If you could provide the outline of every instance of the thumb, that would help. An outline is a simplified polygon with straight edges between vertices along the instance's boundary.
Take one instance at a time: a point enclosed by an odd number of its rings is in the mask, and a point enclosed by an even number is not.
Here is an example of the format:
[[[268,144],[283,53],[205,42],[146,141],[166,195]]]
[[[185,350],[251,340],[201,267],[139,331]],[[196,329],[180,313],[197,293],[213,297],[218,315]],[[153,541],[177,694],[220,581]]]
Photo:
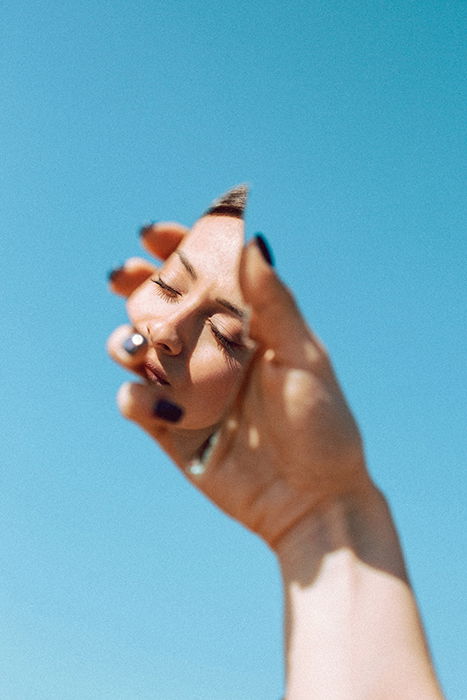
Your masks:
[[[305,368],[309,367],[309,363],[322,355],[323,348],[306,324],[291,292],[276,274],[272,266],[272,258],[262,237],[257,237],[244,248],[240,268],[240,283],[243,295],[251,310],[250,335],[264,351],[269,349],[274,351],[275,362],[291,366]]]

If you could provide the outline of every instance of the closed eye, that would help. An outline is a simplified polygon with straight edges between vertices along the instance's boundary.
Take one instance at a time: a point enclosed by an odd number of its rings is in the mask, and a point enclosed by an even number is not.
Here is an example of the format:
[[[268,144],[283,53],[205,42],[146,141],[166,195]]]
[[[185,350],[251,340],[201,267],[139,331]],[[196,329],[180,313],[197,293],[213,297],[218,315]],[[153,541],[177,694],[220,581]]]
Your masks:
[[[169,302],[174,303],[178,302],[180,297],[182,296],[181,292],[176,290],[165,283],[160,276],[156,279],[151,279],[151,281],[157,285],[157,293],[164,299]]]
[[[207,321],[218,346],[223,352],[229,363],[232,363],[236,358],[235,356],[237,351],[246,348],[243,344],[234,341],[225,336],[209,318]],[[157,285],[156,293],[169,303],[179,303],[182,293],[170,286],[159,276],[157,279],[151,279],[152,282]]]
[[[220,331],[212,322],[213,321],[208,320],[209,325],[216,341],[219,346],[229,357],[230,360],[232,355],[234,355],[235,351],[240,349],[244,347],[243,345],[232,340],[223,335]]]

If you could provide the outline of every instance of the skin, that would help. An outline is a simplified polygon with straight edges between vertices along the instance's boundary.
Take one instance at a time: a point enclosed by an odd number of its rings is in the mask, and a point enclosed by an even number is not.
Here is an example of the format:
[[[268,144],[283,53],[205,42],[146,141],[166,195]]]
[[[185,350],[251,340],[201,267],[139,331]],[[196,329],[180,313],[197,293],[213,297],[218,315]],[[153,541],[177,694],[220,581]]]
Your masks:
[[[280,281],[254,244],[250,244],[241,256],[240,289],[251,310],[250,333],[258,346],[238,396],[220,425],[220,438],[202,472],[185,474],[212,501],[259,536],[270,546],[278,558],[284,591],[287,700],[410,700],[414,699],[439,700],[443,697],[434,673],[415,600],[388,504],[369,476],[360,432],[341,390],[326,349],[304,321],[289,290]],[[130,417],[154,435],[145,402],[134,400]],[[151,228],[146,246],[156,254],[165,231]],[[176,234],[171,229],[164,243],[179,244],[186,233],[180,228]],[[187,463],[174,456],[182,469]]]
[[[123,414],[136,420],[143,401],[146,412],[161,399],[184,407],[183,419],[174,427],[152,415],[148,426],[157,440],[168,429],[172,443],[172,452],[182,459],[192,455],[217,428],[236,395],[243,371],[251,354],[244,333],[246,313],[239,283],[238,270],[243,243],[243,221],[231,216],[211,216],[202,217],[189,233],[185,232],[175,252],[167,248],[165,264],[158,271],[146,262],[134,259],[127,262],[123,271],[113,281],[114,289],[127,296],[127,311],[131,323],[116,330],[109,339],[108,350],[114,359],[146,380],[145,384],[126,383],[119,392],[118,403]],[[123,342],[135,329],[149,341],[135,356],[129,356],[123,348]]]

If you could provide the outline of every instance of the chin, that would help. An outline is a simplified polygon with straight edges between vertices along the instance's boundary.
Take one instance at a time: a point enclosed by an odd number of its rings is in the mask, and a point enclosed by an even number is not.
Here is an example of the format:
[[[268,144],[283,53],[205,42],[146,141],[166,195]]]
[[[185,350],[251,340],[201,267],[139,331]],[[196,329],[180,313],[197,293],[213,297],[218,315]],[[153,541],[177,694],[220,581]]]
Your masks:
[[[226,413],[226,408],[230,405],[228,401],[224,401],[222,410],[219,406],[217,411],[215,406],[209,404],[204,407],[199,405],[190,410],[190,405],[184,404],[182,399],[178,402],[184,409],[184,415],[181,422],[173,426],[184,430],[203,431],[212,431],[220,425]]]

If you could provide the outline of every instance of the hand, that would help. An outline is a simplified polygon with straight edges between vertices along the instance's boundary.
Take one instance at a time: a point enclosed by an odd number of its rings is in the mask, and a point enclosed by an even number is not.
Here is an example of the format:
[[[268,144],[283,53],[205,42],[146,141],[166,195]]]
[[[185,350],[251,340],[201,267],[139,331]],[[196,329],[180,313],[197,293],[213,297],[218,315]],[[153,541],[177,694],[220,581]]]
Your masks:
[[[190,439],[154,422],[143,399],[134,398],[130,417],[155,438],[186,473],[188,478],[221,508],[275,547],[283,535],[323,504],[349,493],[365,491],[371,483],[366,470],[360,434],[334,374],[327,352],[305,323],[290,293],[280,281],[255,244],[250,244],[243,254],[241,276],[242,291],[251,308],[250,336],[259,344],[255,356],[236,402],[221,427],[219,440],[206,465],[189,464],[190,458],[209,437],[208,433]],[[170,232],[161,225],[151,230],[151,242],[145,240],[146,248],[160,257],[169,255],[182,239],[186,231],[180,227]],[[152,271],[146,262],[137,264],[130,260],[128,270],[112,283],[116,293],[128,294]],[[120,327],[110,337],[109,350],[114,359],[128,369],[134,369],[134,359],[122,350],[121,342],[132,327]]]
[[[239,271],[243,296],[251,309],[250,334],[258,345],[236,400],[219,427],[217,442],[201,453],[193,462],[190,449],[180,452],[181,436],[155,422],[143,395],[135,396],[127,415],[161,443],[193,483],[226,512],[262,537],[278,554],[284,584],[287,669],[287,698],[343,696],[362,697],[422,697],[443,698],[435,677],[396,534],[386,502],[374,486],[367,472],[360,433],[337,381],[326,350],[305,323],[290,292],[279,280],[254,241],[244,250]],[[147,263],[130,261],[123,272],[111,282],[115,292],[129,295],[155,270]],[[151,251],[165,258],[183,240],[184,232],[165,235],[163,226],[154,235]],[[121,332],[118,328],[108,344],[113,357],[131,370],[131,358],[120,357],[122,343],[114,341]]]
[[[252,243],[246,249],[242,263],[241,282],[243,294],[251,309],[250,335],[259,346],[237,401],[222,427],[219,440],[204,470],[196,464],[191,478],[201,490],[224,510],[275,547],[284,534],[322,505],[349,494],[364,492],[372,485],[366,470],[361,438],[356,424],[338,383],[325,348],[307,326],[291,295],[262,256],[258,247]]]

